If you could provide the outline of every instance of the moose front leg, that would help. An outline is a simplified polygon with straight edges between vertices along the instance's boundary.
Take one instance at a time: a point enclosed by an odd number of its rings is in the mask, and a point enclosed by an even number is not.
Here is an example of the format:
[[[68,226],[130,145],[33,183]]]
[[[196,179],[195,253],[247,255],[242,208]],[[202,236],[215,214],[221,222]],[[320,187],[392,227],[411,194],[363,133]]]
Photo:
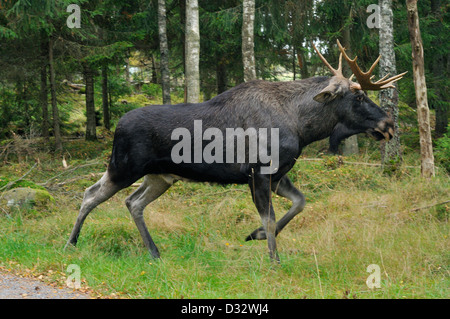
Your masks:
[[[253,200],[258,211],[261,217],[262,222],[265,233],[267,238],[270,258],[275,261],[280,262],[276,246],[276,221],[271,198],[271,186],[270,175],[262,175],[258,173],[254,173],[249,183],[250,188],[252,193]]]

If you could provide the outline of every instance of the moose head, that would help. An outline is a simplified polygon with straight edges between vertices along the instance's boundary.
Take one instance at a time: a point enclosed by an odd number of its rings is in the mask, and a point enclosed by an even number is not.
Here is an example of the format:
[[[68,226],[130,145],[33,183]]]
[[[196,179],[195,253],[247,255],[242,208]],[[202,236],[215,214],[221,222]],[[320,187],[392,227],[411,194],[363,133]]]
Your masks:
[[[385,139],[390,140],[394,134],[394,124],[391,118],[377,105],[368,97],[366,91],[377,91],[389,88],[395,88],[394,83],[402,78],[407,72],[386,79],[389,75],[375,82],[371,82],[373,78],[372,74],[381,57],[380,55],[367,72],[362,71],[356,62],[357,58],[352,59],[346,54],[345,49],[338,40],[337,43],[340,51],[339,64],[338,69],[335,70],[312,43],[313,47],[323,62],[333,74],[328,86],[324,88],[321,92],[314,97],[315,101],[326,104],[336,104],[338,117],[338,123],[335,127],[330,137],[330,151],[336,153],[340,142],[344,139],[352,135],[365,132],[377,140]],[[342,58],[343,56],[354,74],[348,79],[343,75],[342,69]],[[358,82],[353,82],[354,76]]]

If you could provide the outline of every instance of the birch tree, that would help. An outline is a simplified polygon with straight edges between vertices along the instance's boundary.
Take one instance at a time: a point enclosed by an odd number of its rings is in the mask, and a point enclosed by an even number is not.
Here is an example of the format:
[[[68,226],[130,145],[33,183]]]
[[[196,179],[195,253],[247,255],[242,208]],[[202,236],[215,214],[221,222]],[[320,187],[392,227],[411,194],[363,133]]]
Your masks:
[[[163,97],[163,104],[171,104],[170,89],[170,83],[169,60],[169,54],[167,34],[166,27],[166,5],[165,0],[158,0],[158,26],[159,42],[161,61],[160,63],[161,67],[161,77]]]
[[[243,60],[244,80],[245,82],[257,79],[256,78],[256,71],[254,49],[254,31],[255,9],[255,0],[243,0],[243,13],[242,36],[242,56]]]
[[[186,59],[185,66],[186,95],[186,103],[198,103],[200,95],[200,83],[199,68],[200,46],[199,17],[198,0],[186,0],[186,27],[185,50],[185,55]]]
[[[425,75],[424,58],[424,53],[420,29],[418,12],[417,7],[417,0],[406,0],[408,20],[408,25],[412,50],[413,75],[416,94],[417,113],[418,117],[420,141],[421,161],[421,173],[423,177],[432,177],[435,175],[434,160],[432,145],[428,103],[427,98],[427,91]]]
[[[379,0],[380,12],[379,44],[379,48],[381,57],[379,65],[380,67],[380,77],[397,74],[394,47],[393,13],[392,8],[392,0]],[[398,107],[398,93],[397,89],[389,88],[384,90],[380,91],[379,95],[380,99],[380,107],[393,119],[395,132],[393,138],[388,142],[382,142],[381,147],[382,163],[384,164],[397,162],[401,159],[400,142],[398,119],[399,112]],[[393,84],[397,87],[397,83]]]

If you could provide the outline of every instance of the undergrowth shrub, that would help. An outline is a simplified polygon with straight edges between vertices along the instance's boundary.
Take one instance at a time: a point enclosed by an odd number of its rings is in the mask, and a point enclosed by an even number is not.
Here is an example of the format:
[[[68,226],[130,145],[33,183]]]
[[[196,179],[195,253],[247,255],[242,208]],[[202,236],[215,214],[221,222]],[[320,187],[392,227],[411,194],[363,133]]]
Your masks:
[[[446,169],[447,173],[450,173],[450,133],[447,133],[441,138],[436,141],[435,154],[436,163]],[[447,131],[450,132],[450,124]]]

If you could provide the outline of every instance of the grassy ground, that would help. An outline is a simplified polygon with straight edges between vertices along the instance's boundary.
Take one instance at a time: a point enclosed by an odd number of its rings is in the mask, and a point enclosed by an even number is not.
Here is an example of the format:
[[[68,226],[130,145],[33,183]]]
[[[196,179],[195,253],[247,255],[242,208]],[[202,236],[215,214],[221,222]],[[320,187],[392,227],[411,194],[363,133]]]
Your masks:
[[[448,200],[449,178],[441,169],[433,180],[421,180],[418,168],[403,167],[395,176],[383,175],[379,166],[340,164],[336,157],[324,157],[323,161],[299,160],[289,175],[296,186],[304,192],[308,201],[305,210],[290,223],[278,237],[277,241],[282,263],[279,267],[269,261],[266,241],[244,242],[245,237],[261,223],[246,186],[231,185],[226,187],[206,184],[178,183],[146,209],[145,218],[150,231],[161,252],[162,260],[152,260],[143,246],[140,236],[123,202],[135,188],[124,190],[95,210],[86,220],[77,248],[62,250],[77,216],[84,189],[94,183],[105,168],[112,140],[108,137],[98,143],[88,143],[77,140],[65,142],[65,157],[70,167],[63,169],[61,161],[44,152],[33,155],[41,163],[26,176],[29,185],[44,183],[56,201],[46,209],[9,211],[4,207],[0,212],[0,266],[65,286],[68,265],[75,264],[81,268],[82,288],[93,290],[97,296],[140,298],[449,298],[450,294],[449,204],[434,205]],[[32,159],[0,167],[1,179],[13,181],[30,170]],[[365,282],[370,274],[366,268],[373,263],[380,267],[381,288],[369,289]],[[278,219],[290,208],[290,201],[274,196],[274,203]],[[362,156],[345,161],[371,162],[376,153],[362,152]],[[415,155],[411,155],[404,165],[418,165]],[[317,158],[315,150],[306,151],[306,155]]]

